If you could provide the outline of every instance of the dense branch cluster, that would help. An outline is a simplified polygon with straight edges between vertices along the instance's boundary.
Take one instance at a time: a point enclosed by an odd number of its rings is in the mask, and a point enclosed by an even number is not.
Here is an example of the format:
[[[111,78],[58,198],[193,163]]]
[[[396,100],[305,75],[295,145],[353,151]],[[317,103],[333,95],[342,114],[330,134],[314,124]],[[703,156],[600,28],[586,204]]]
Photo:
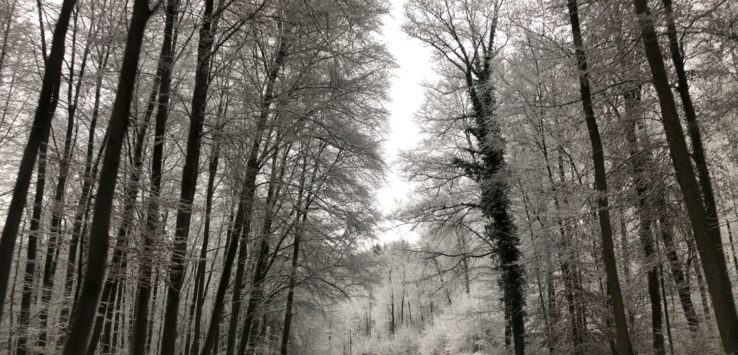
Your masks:
[[[3,156],[11,157],[28,142],[14,188],[9,178],[3,191],[12,190],[11,209],[4,209],[2,288],[3,351],[14,353],[184,353],[191,354],[277,352],[285,354],[302,344],[289,329],[295,311],[319,312],[327,301],[350,293],[363,271],[355,253],[371,234],[379,216],[373,204],[373,191],[379,184],[383,167],[379,145],[387,114],[383,106],[392,61],[378,38],[378,30],[388,5],[372,1],[121,1],[74,0],[35,4],[13,0],[3,3],[3,80]],[[24,215],[26,191],[34,185],[32,213]],[[35,101],[39,103],[30,135],[32,109]],[[4,163],[3,171],[9,173],[17,160]],[[44,37],[53,35],[49,50]],[[35,74],[44,75],[43,86]]]
[[[738,282],[738,259],[733,234],[738,216],[738,104],[738,6],[726,0],[525,0],[409,0],[390,3],[382,0],[2,0],[0,7],[0,206],[0,352],[16,354],[401,354],[653,354],[738,353],[738,319],[733,288]],[[394,60],[384,45],[392,35],[404,35],[428,48],[434,76],[423,84],[424,101],[415,114],[420,141],[390,166],[411,185],[412,193],[399,209],[383,215],[374,200],[388,166],[381,148],[388,128],[388,98]],[[392,223],[417,231],[418,240],[374,243],[370,239]],[[402,7],[402,33],[381,32],[392,5]]]

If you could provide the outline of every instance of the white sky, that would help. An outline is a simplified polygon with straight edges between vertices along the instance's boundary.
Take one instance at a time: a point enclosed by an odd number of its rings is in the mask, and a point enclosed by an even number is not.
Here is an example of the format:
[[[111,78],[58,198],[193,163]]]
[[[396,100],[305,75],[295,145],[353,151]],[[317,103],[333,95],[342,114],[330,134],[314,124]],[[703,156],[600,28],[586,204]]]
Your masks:
[[[383,148],[386,160],[390,165],[385,186],[381,188],[377,197],[382,212],[386,215],[393,211],[410,198],[410,185],[401,178],[399,167],[395,164],[400,151],[410,149],[418,140],[418,129],[414,121],[414,115],[422,103],[423,99],[423,89],[421,85],[423,80],[432,76],[432,70],[430,62],[431,52],[418,41],[410,38],[400,29],[403,22],[403,5],[406,0],[391,0],[391,14],[385,18],[383,31],[388,49],[395,58],[397,66],[391,81],[390,96],[391,101],[387,107],[390,112],[389,127],[390,131]],[[417,240],[417,234],[406,227],[392,228],[389,222],[379,234],[380,241],[385,242],[401,239],[412,241]]]

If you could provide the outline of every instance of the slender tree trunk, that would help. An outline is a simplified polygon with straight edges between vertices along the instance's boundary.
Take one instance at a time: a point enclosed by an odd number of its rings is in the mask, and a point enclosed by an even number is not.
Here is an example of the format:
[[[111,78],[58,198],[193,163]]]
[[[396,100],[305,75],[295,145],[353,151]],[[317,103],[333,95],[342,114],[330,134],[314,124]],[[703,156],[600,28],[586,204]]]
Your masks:
[[[273,217],[276,201],[279,197],[286,166],[286,160],[289,149],[289,145],[286,150],[280,165],[278,165],[278,154],[274,154],[272,158],[272,167],[267,194],[265,202],[265,209],[260,236],[262,239],[267,241],[267,247],[266,251],[262,250],[263,244],[260,243],[259,257],[264,253],[265,259],[258,258],[256,266],[256,270],[261,270],[259,274],[254,275],[250,289],[249,300],[249,305],[251,305],[252,298],[261,296],[261,283],[265,277],[267,272],[268,241],[271,234]],[[243,244],[239,254],[239,261],[234,282],[234,288],[228,337],[226,352],[227,355],[231,355],[235,349],[236,338],[238,327],[238,315],[240,314],[241,298],[241,289],[243,286],[243,278],[246,270],[246,262],[247,254]],[[243,348],[246,343],[248,332],[241,335],[241,342],[238,348]],[[246,321],[253,319],[252,313],[247,308],[246,317]],[[257,298],[255,301],[261,304],[262,300]],[[244,350],[240,350],[238,354],[243,354]],[[246,324],[245,329],[251,328]]]
[[[677,179],[682,192],[705,273],[708,288],[715,312],[724,351],[731,353],[738,352],[738,317],[725,262],[719,228],[711,217],[716,215],[710,213],[709,201],[703,201],[690,159],[675,103],[669,83],[657,36],[646,0],[634,0],[635,11],[638,16],[644,47],[653,78],[654,86],[658,95],[663,119],[663,123]]]
[[[645,152],[638,151],[638,144],[636,136],[636,120],[638,119],[640,86],[625,94],[626,123],[624,122],[630,157],[629,157],[636,193],[637,202],[636,206],[640,221],[638,234],[643,248],[646,264],[654,264],[648,271],[648,287],[651,310],[653,348],[654,354],[665,355],[665,347],[662,326],[663,319],[662,314],[660,288],[658,274],[658,266],[654,263],[655,253],[654,242],[651,230],[651,224],[652,220],[649,214],[649,206],[647,197],[649,181],[645,174],[647,166],[643,157]]]
[[[104,159],[100,178],[101,182],[93,210],[94,214],[90,234],[90,242],[88,246],[87,266],[78,301],[74,309],[63,352],[64,355],[82,354],[87,347],[99,302],[107,264],[108,244],[108,236],[114,192],[116,183],[121,149],[127,128],[140,51],[147,22],[151,14],[147,0],[135,0],[116,94],[109,126],[110,136]]]
[[[63,325],[67,326],[67,319],[71,303],[66,300],[71,296],[74,285],[74,280],[77,258],[77,254],[80,243],[86,224],[88,214],[90,207],[90,197],[93,185],[96,178],[100,160],[103,152],[106,145],[108,133],[106,132],[105,137],[100,146],[100,149],[93,164],[94,141],[96,124],[99,114],[100,100],[104,68],[106,67],[110,51],[107,51],[105,55],[101,55],[99,59],[101,64],[97,74],[93,107],[89,129],[89,134],[86,153],[82,190],[78,200],[73,224],[65,275],[64,300],[62,307],[60,318]]]
[[[42,308],[39,314],[41,332],[38,341],[38,346],[42,348],[46,347],[46,330],[48,326],[48,305],[51,300],[57,266],[57,258],[59,251],[58,242],[63,239],[62,222],[64,211],[66,186],[69,170],[69,166],[74,143],[73,136],[76,112],[82,84],[84,78],[91,41],[87,41],[82,56],[76,86],[74,82],[74,72],[75,54],[72,50],[71,57],[70,72],[68,80],[67,100],[68,104],[67,111],[67,124],[63,152],[60,157],[58,178],[55,190],[50,230],[50,235],[47,247],[44,270],[42,296]],[[78,11],[75,11],[72,38],[72,49],[76,46]],[[66,313],[60,320],[63,325],[66,321]]]
[[[255,263],[255,268],[247,303],[246,312],[244,318],[244,325],[241,334],[241,342],[239,351],[239,355],[249,354],[254,350],[254,346],[256,341],[257,327],[255,326],[257,313],[257,308],[263,299],[262,283],[266,277],[267,270],[266,269],[270,248],[268,235],[262,234],[260,238],[258,253]]]
[[[302,219],[295,233],[293,245],[293,250],[288,288],[288,292],[285,309],[285,313],[281,340],[280,351],[281,355],[288,355],[288,348],[290,331],[293,314],[294,291],[296,285],[298,261],[300,249],[300,243],[307,215],[307,211],[303,211],[301,215],[296,216]]]
[[[179,202],[176,220],[175,238],[172,252],[161,347],[161,355],[174,355],[176,349],[177,327],[179,314],[178,310],[182,286],[184,281],[185,257],[191,219],[191,210],[197,183],[202,133],[206,110],[213,42],[212,26],[215,19],[213,15],[213,0],[206,0],[203,15],[203,21],[199,32],[198,53],[194,88],[192,100],[190,123],[186,152],[185,164],[183,168]]]
[[[659,233],[664,244],[664,247],[672,276],[676,286],[678,295],[683,311],[691,332],[696,332],[699,328],[699,319],[696,313],[691,297],[691,288],[689,280],[685,275],[683,264],[678,255],[673,240],[673,224],[667,206],[666,196],[667,192],[663,187],[659,187],[653,194],[653,207],[656,212],[656,216],[659,227]],[[645,166],[653,166],[656,164],[649,155],[644,155],[644,159],[646,159]],[[641,139],[644,141],[644,146],[649,147],[651,146],[647,135],[642,135]]]
[[[230,279],[230,272],[240,243],[244,249],[248,239],[253,209],[254,195],[256,188],[256,178],[260,168],[259,153],[263,134],[265,130],[270,111],[270,107],[274,98],[274,86],[285,59],[287,51],[286,33],[282,33],[275,56],[266,80],[265,93],[260,110],[260,115],[256,124],[256,133],[250,148],[250,155],[247,161],[246,170],[233,229],[229,237],[230,243],[224,261],[223,273],[217,290],[210,325],[206,336],[201,355],[209,355],[215,345],[220,319],[223,309],[223,301]],[[244,322],[251,322],[248,316]]]
[[[169,98],[171,83],[171,74],[173,63],[174,33],[174,24],[178,11],[178,0],[168,0],[165,9],[165,17],[164,40],[162,44],[157,71],[158,85],[158,104],[155,127],[155,132],[151,172],[151,185],[146,214],[146,223],[143,233],[143,245],[139,261],[139,271],[135,303],[135,310],[131,335],[129,351],[131,355],[146,354],[147,337],[149,332],[149,300],[151,292],[151,277],[153,266],[153,248],[161,229],[159,225],[159,203],[161,185],[164,138],[169,109]]]
[[[228,238],[229,241],[223,263],[223,272],[215,295],[210,323],[205,337],[202,349],[200,355],[208,355],[216,349],[221,317],[224,307],[225,294],[230,282],[231,271],[238,249],[240,235],[247,233],[243,230],[249,228],[253,206],[253,202],[256,185],[256,176],[258,172],[258,164],[254,163],[255,159],[248,159],[246,170],[246,175],[244,179],[233,227]]]
[[[27,245],[27,253],[20,309],[18,335],[16,347],[16,353],[19,355],[25,355],[27,351],[28,330],[30,322],[30,311],[33,300],[35,272],[35,268],[37,261],[37,245],[39,237],[43,206],[43,199],[45,187],[48,138],[46,136],[40,148],[39,154],[36,189]]]
[[[77,0],[64,0],[59,15],[53,34],[51,50],[47,60],[37,107],[28,140],[22,156],[11,201],[8,207],[6,220],[0,240],[0,318],[2,318],[4,304],[10,273],[14,247],[27,198],[27,194],[39,150],[45,139],[49,134],[52,118],[56,109],[61,81],[61,68],[64,57],[66,35],[72,11]]]
[[[150,287],[153,289],[150,303],[153,310],[156,310],[157,297],[158,293],[159,274],[158,269],[153,278],[153,281]],[[150,317],[147,327],[147,335],[145,349],[145,353],[152,353],[151,348],[153,341],[153,333],[154,317]]]
[[[603,148],[594,112],[588,77],[588,68],[580,26],[577,0],[568,0],[568,7],[573,36],[579,74],[580,90],[584,112],[592,148],[592,154],[594,166],[595,184],[597,192],[597,198],[598,216],[602,241],[602,250],[607,279],[607,287],[609,298],[612,303],[616,334],[616,347],[619,354],[624,355],[634,353],[628,329],[624,304],[617,272],[609,210],[608,194]]]
[[[672,6],[672,0],[662,0],[666,14],[667,28],[667,36],[669,40],[669,47],[672,59],[677,76],[677,90],[680,96],[684,110],[687,126],[687,132],[690,138],[692,150],[692,158],[695,163],[700,188],[703,196],[708,228],[719,232],[719,225],[717,208],[707,162],[706,154],[699,127],[694,106],[689,91],[689,85],[685,70],[685,66],[683,56],[680,49]],[[722,250],[722,240],[713,240],[713,243]]]
[[[196,276],[196,294],[193,301],[194,308],[194,329],[191,347],[191,354],[197,354],[200,347],[200,336],[201,330],[202,314],[205,298],[205,278],[207,254],[207,250],[209,246],[210,229],[213,198],[215,190],[214,185],[217,172],[220,150],[220,145],[218,137],[214,137],[214,140],[209,168],[209,173],[207,190],[206,195],[206,206],[204,226],[203,240],[197,267]]]

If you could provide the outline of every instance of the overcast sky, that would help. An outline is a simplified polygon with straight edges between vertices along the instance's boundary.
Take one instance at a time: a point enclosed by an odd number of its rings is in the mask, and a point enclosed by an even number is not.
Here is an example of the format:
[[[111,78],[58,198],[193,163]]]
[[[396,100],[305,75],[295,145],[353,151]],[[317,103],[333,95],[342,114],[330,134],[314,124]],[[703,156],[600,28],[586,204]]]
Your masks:
[[[395,163],[399,152],[411,148],[418,140],[418,130],[413,118],[415,112],[419,109],[423,99],[423,91],[421,84],[424,79],[431,77],[430,50],[422,46],[420,42],[410,38],[402,32],[403,15],[402,15],[404,0],[391,0],[392,7],[390,16],[386,16],[383,31],[388,48],[394,57],[398,66],[391,81],[390,97],[391,101],[387,107],[390,111],[389,126],[390,131],[384,146],[385,157],[390,166],[385,186],[380,190],[378,197],[379,206],[384,214],[390,213],[409,198],[409,185],[404,182]],[[380,240],[384,242],[399,239],[413,241],[418,237],[407,228],[391,228],[381,232]]]

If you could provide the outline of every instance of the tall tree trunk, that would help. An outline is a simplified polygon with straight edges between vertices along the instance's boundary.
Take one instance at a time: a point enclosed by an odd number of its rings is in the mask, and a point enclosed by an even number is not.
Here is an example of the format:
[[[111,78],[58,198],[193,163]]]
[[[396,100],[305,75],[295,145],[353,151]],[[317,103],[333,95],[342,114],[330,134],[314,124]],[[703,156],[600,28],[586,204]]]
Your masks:
[[[77,254],[81,239],[85,228],[90,205],[90,197],[93,185],[96,178],[100,160],[107,141],[108,132],[105,133],[105,137],[100,146],[99,151],[93,164],[93,159],[95,131],[99,114],[101,92],[104,69],[107,65],[110,51],[107,46],[105,54],[101,54],[98,59],[101,64],[97,74],[93,107],[89,128],[89,135],[87,145],[82,190],[77,203],[73,224],[65,275],[64,300],[61,311],[60,320],[63,326],[67,326],[67,319],[71,304],[67,299],[71,296],[74,285],[74,280],[77,258]]]
[[[689,91],[689,85],[685,70],[685,66],[683,56],[681,52],[672,8],[672,0],[661,0],[664,6],[667,24],[667,37],[669,40],[669,47],[672,59],[677,76],[677,90],[680,96],[684,110],[687,126],[687,132],[690,138],[692,150],[692,159],[694,160],[697,172],[698,180],[703,196],[708,228],[719,232],[719,225],[717,209],[705,151],[695,110]],[[720,238],[712,242],[722,250],[722,242]]]
[[[19,333],[16,346],[16,353],[19,355],[25,355],[27,351],[28,328],[30,323],[30,311],[33,299],[34,288],[35,268],[37,261],[37,246],[40,230],[43,207],[43,198],[45,187],[48,138],[46,136],[40,148],[39,155],[36,188],[27,244],[27,253],[23,286],[22,291],[18,329]]]
[[[165,315],[161,346],[161,355],[174,355],[176,349],[177,327],[179,314],[178,310],[182,286],[184,281],[185,257],[192,212],[191,210],[197,183],[202,133],[206,110],[213,42],[212,26],[215,19],[213,15],[213,0],[205,0],[202,24],[199,32],[198,51],[195,81],[191,105],[191,113],[185,161],[183,169],[179,203],[177,213],[174,243],[172,252],[165,311]]]
[[[282,31],[277,50],[266,80],[264,97],[261,104],[259,117],[256,124],[255,136],[250,147],[250,155],[247,161],[246,170],[233,229],[229,237],[230,243],[224,259],[223,273],[216,294],[213,311],[201,355],[209,355],[215,345],[220,319],[223,309],[223,301],[230,279],[230,272],[240,243],[244,249],[248,240],[253,209],[254,195],[256,188],[256,178],[261,166],[259,158],[262,136],[265,132],[271,106],[274,99],[274,86],[285,59],[287,52],[286,29],[281,29]],[[246,322],[250,321],[247,316]]]
[[[171,75],[173,63],[174,35],[174,24],[178,11],[178,0],[168,0],[165,9],[165,17],[164,40],[162,44],[157,70],[158,86],[158,104],[155,127],[154,145],[151,166],[151,180],[150,193],[146,213],[146,222],[143,233],[143,245],[139,259],[139,271],[135,301],[135,309],[129,351],[131,355],[142,354],[146,353],[147,338],[149,331],[149,300],[151,292],[151,277],[153,266],[153,247],[161,230],[159,223],[159,203],[162,172],[164,137],[169,110],[169,97],[172,78]]]
[[[191,347],[191,354],[197,354],[200,347],[200,334],[201,330],[202,314],[205,298],[205,278],[207,254],[207,250],[209,246],[212,207],[215,188],[215,178],[217,173],[220,150],[220,142],[218,137],[213,137],[214,142],[209,167],[209,173],[206,197],[206,206],[203,239],[196,272],[196,293],[193,301],[194,307],[194,329]]]
[[[278,154],[273,154],[272,161],[272,169],[270,175],[268,189],[265,204],[265,208],[260,236],[261,240],[267,240],[267,250],[262,250],[263,245],[260,241],[259,257],[256,262],[256,270],[261,270],[259,274],[254,274],[248,297],[250,306],[252,299],[256,297],[256,303],[261,304],[263,300],[259,299],[261,292],[261,283],[265,277],[267,272],[268,241],[272,230],[272,224],[276,202],[280,195],[283,180],[286,167],[286,161],[290,148],[288,144],[282,160],[278,160]],[[234,283],[231,313],[226,351],[227,355],[233,354],[236,341],[238,326],[238,315],[240,314],[241,300],[241,289],[243,286],[243,279],[246,269],[247,250],[242,246],[239,252],[239,258]],[[239,348],[243,349],[248,339],[248,333],[244,333],[241,337]],[[248,308],[245,317],[245,323],[254,318],[252,315],[254,309]],[[248,329],[251,327],[247,324],[244,329]],[[243,354],[244,350],[240,350],[238,354]],[[261,257],[263,252],[265,256],[263,260]],[[275,140],[279,141],[279,137]],[[277,164],[281,161],[281,165]]]
[[[646,0],[634,0],[634,7],[639,19],[643,43],[660,104],[665,132],[678,182],[682,192],[705,273],[708,288],[715,312],[724,351],[731,353],[738,352],[738,317],[723,253],[719,227],[710,223],[710,215],[704,204],[691,162],[675,103],[669,83],[657,36]]]
[[[135,0],[132,13],[116,95],[109,124],[110,137],[103,161],[100,178],[101,182],[93,210],[94,214],[91,227],[87,258],[87,266],[78,301],[75,306],[63,351],[64,355],[82,354],[87,347],[99,302],[107,264],[109,226],[122,144],[127,130],[132,96],[135,83],[140,51],[147,22],[151,14],[147,0]]]
[[[229,234],[225,257],[223,263],[223,269],[214,300],[210,323],[205,337],[202,349],[200,355],[209,355],[214,350],[217,352],[216,346],[222,313],[224,308],[225,294],[230,282],[231,270],[238,250],[239,240],[242,234],[247,233],[243,230],[249,227],[253,206],[253,202],[256,185],[256,176],[258,172],[258,164],[254,163],[255,159],[250,159],[247,163],[245,175],[241,192],[239,198],[238,206],[233,226]]]
[[[11,201],[8,207],[6,220],[0,239],[0,319],[3,315],[3,311],[10,273],[14,247],[27,198],[27,194],[40,147],[48,136],[50,131],[51,121],[57,106],[60,84],[61,68],[64,57],[66,35],[72,11],[77,0],[64,0],[59,15],[53,34],[51,50],[45,64],[45,70],[37,107],[26,146],[24,149]]]
[[[568,7],[576,55],[582,103],[592,148],[592,157],[594,165],[595,184],[597,192],[597,198],[598,216],[602,242],[603,261],[607,278],[607,292],[612,304],[616,335],[616,347],[619,354],[624,355],[634,353],[628,329],[624,304],[617,272],[610,218],[606,177],[603,148],[592,102],[592,97],[589,84],[587,61],[580,27],[577,0],[568,0]]]
[[[281,340],[280,351],[280,355],[287,355],[288,351],[289,338],[293,313],[294,292],[296,285],[298,260],[300,249],[300,243],[307,215],[307,211],[304,211],[295,218],[302,218],[295,233],[293,245],[293,252],[291,261],[291,265],[288,288],[288,292],[285,309],[285,313]],[[369,331],[367,328],[367,335]]]
[[[157,90],[156,81],[149,96],[149,103],[144,117],[137,130],[132,167],[126,183],[123,200],[123,209],[121,221],[117,231],[116,240],[111,261],[110,271],[105,281],[102,293],[102,302],[99,307],[99,314],[109,313],[106,309],[112,305],[117,309],[120,305],[117,298],[114,291],[119,289],[124,281],[127,269],[127,254],[128,238],[135,211],[135,202],[138,195],[143,162],[143,151],[146,140],[146,134],[153,108]],[[88,348],[88,355],[94,353],[105,317],[97,317]],[[108,324],[103,327],[103,339],[111,339],[113,328]],[[107,340],[102,344],[106,346]]]
[[[67,111],[67,124],[63,152],[60,157],[58,178],[55,190],[50,229],[50,236],[47,247],[43,278],[42,301],[42,308],[39,314],[41,332],[39,336],[38,346],[42,348],[46,346],[46,331],[48,324],[48,306],[52,296],[57,266],[57,258],[59,251],[58,243],[63,238],[62,221],[64,215],[65,193],[73,145],[73,134],[75,126],[75,120],[82,84],[86,70],[87,60],[90,51],[91,41],[87,40],[82,56],[76,85],[74,81],[74,66],[76,57],[73,50],[71,54],[70,74],[68,80],[67,100],[68,104]],[[74,24],[72,36],[72,49],[76,46],[78,11],[74,11]],[[64,325],[66,318],[65,313],[60,321]]]
[[[637,202],[636,207],[640,222],[638,234],[643,248],[646,264],[653,264],[648,271],[648,284],[649,298],[651,305],[652,335],[654,354],[665,355],[665,346],[662,328],[663,319],[662,314],[660,289],[658,273],[658,266],[654,263],[655,255],[654,242],[651,229],[652,219],[650,215],[647,193],[650,182],[645,174],[647,166],[643,157],[645,152],[639,151],[636,133],[636,122],[639,112],[640,86],[624,94],[625,104],[625,123],[626,137],[629,148],[629,157],[636,193]]]

